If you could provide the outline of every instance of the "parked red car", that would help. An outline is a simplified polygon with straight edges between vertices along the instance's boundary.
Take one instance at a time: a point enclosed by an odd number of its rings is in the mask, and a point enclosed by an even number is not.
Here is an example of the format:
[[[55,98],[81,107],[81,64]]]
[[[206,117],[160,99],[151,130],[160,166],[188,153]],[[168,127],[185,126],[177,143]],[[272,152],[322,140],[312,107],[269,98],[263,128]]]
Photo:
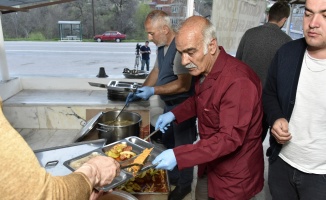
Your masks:
[[[121,33],[117,31],[107,31],[101,35],[96,35],[94,36],[94,40],[98,42],[107,41],[113,41],[120,42],[125,39],[126,39],[126,35]]]

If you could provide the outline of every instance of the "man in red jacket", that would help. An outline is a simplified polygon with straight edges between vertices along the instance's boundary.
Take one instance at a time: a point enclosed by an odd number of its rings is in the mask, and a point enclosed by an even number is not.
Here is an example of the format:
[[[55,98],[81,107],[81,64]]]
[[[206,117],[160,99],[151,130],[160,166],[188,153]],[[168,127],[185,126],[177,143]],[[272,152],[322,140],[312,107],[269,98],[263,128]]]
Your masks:
[[[260,80],[250,67],[226,53],[223,48],[218,46],[215,28],[206,18],[194,16],[187,19],[181,26],[176,37],[176,48],[182,55],[182,64],[188,69],[190,74],[197,77],[194,96],[190,97],[177,107],[159,117],[155,126],[163,132],[172,120],[179,123],[192,117],[198,117],[198,125],[200,140],[194,144],[184,145],[163,151],[152,163],[157,164],[156,168],[170,170],[177,165],[181,169],[198,165],[198,176],[207,175],[208,191],[208,198],[217,199],[226,199],[239,200],[250,199],[262,190],[264,180],[263,176],[264,166],[261,136],[262,129],[261,122],[263,116],[261,99],[262,93],[262,88]]]

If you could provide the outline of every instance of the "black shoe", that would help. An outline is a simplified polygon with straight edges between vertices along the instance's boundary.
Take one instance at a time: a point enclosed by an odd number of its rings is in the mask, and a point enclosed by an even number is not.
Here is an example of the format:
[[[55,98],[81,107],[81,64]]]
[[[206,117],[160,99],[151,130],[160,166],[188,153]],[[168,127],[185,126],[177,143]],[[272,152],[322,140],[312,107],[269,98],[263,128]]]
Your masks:
[[[185,196],[191,192],[191,184],[190,186],[183,188],[178,187],[180,186],[176,186],[174,190],[169,194],[168,199],[169,200],[182,200]]]

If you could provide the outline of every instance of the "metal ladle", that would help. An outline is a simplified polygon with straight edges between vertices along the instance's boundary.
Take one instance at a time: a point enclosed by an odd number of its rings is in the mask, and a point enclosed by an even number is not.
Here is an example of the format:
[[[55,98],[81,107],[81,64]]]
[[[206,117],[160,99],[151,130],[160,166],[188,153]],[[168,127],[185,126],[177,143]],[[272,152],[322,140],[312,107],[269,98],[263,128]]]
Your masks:
[[[123,107],[114,120],[115,121],[113,121],[110,123],[106,125],[111,125],[115,123],[117,120],[119,116],[125,108],[127,106],[128,102],[127,101]],[[133,94],[134,96],[138,88],[138,86],[136,86],[134,92],[133,90]]]

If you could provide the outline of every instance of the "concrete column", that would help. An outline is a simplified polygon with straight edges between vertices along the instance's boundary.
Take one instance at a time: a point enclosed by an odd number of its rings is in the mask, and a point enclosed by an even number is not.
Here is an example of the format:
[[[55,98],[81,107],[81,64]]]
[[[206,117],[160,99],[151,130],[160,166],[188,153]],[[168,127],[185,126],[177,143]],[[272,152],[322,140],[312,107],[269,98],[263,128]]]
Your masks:
[[[9,74],[7,62],[4,46],[4,40],[2,26],[2,22],[1,24],[2,18],[2,14],[0,11],[0,67],[1,77],[0,81],[4,81],[9,80]]]
[[[189,16],[193,16],[194,10],[194,0],[187,0],[187,11],[186,18],[191,17]]]
[[[290,37],[290,28],[292,21],[293,11],[294,5],[292,4],[290,4],[290,15],[287,20],[286,27],[286,32]]]

